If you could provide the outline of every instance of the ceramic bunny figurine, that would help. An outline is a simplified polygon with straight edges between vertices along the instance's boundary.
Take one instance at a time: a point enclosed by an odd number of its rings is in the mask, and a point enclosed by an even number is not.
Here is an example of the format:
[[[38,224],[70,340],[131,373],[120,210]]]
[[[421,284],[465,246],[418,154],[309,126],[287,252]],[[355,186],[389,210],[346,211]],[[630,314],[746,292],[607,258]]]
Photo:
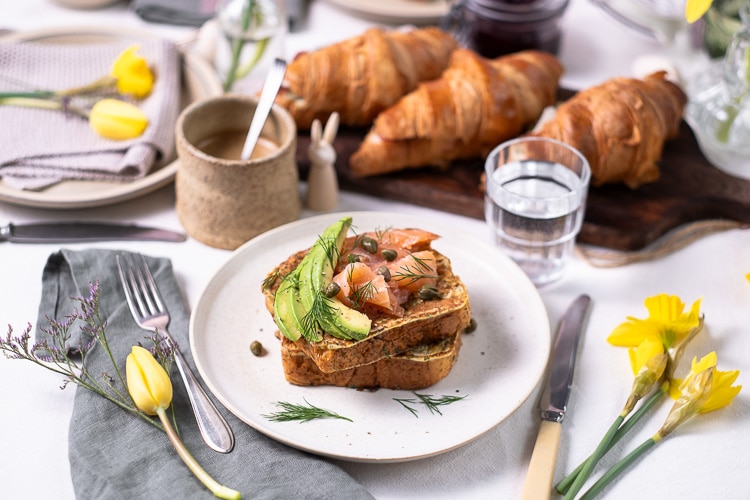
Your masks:
[[[329,211],[335,208],[338,202],[338,184],[334,166],[336,159],[336,152],[332,145],[338,130],[339,120],[339,114],[334,111],[329,118],[323,131],[320,121],[316,119],[312,124],[311,131],[311,141],[308,151],[308,157],[311,163],[308,179],[308,187],[306,199],[307,208],[318,211]]]

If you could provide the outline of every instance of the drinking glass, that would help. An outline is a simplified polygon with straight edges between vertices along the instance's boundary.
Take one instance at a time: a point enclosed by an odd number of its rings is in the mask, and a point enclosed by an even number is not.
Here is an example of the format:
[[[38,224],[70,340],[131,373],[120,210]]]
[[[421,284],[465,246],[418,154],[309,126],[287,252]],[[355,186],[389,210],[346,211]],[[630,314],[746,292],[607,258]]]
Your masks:
[[[523,137],[500,144],[486,158],[485,218],[493,233],[497,245],[517,263],[537,287],[560,279],[570,257],[583,220],[590,176],[590,165],[580,152],[563,142],[541,137]]]

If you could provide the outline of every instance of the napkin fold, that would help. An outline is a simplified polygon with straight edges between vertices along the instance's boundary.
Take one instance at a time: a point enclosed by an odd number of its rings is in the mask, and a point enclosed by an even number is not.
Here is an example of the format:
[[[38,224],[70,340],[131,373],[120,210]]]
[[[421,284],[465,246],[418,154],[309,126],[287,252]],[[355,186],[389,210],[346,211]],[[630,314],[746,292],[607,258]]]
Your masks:
[[[218,0],[134,0],[132,6],[138,16],[147,21],[157,23],[190,26],[201,26],[206,21],[215,15]]]
[[[151,95],[136,103],[149,119],[149,125],[141,137],[118,141],[101,138],[90,127],[87,120],[79,116],[56,110],[0,105],[0,122],[7,125],[0,128],[0,176],[6,184],[17,189],[39,190],[65,180],[133,181],[146,176],[157,161],[171,156],[174,151],[174,127],[180,108],[180,54],[175,44],[167,40],[156,39],[139,41],[120,40],[98,44],[57,44],[17,42],[0,42],[0,88],[1,92],[40,90],[58,91],[87,85],[107,75],[118,55],[125,49],[135,44],[139,45],[138,53],[148,61],[157,77]]]
[[[194,477],[178,456],[164,433],[91,391],[77,387],[69,432],[69,458],[76,497],[80,499],[213,498],[212,494]],[[243,498],[372,499],[368,492],[338,467],[320,458],[283,445],[264,436],[242,422],[216,402],[235,434],[236,444],[231,454],[220,454],[209,449],[201,437],[180,378],[173,367],[174,404],[180,434],[187,448],[212,477],[225,486],[242,491]],[[46,335],[40,327],[48,325],[48,317],[61,321],[79,305],[69,297],[89,297],[91,282],[99,282],[99,312],[107,323],[106,334],[115,358],[124,372],[125,359],[132,346],[139,342],[148,347],[150,333],[137,327],[129,311],[117,273],[115,256],[119,251],[95,249],[76,251],[64,249],[49,256],[43,274],[43,287],[36,333],[38,341]],[[145,257],[172,316],[170,331],[196,374],[188,342],[189,314],[172,270],[171,261],[165,258]],[[100,345],[96,345],[85,358],[91,373],[112,372],[111,364]],[[87,335],[74,326],[69,346],[79,345],[80,335]]]

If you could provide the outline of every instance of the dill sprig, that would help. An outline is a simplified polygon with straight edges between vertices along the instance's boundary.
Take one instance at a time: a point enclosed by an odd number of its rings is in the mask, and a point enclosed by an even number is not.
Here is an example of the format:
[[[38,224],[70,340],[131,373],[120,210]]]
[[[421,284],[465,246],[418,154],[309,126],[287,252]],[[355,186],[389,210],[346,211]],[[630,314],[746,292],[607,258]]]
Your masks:
[[[327,298],[323,293],[315,293],[310,310],[301,318],[300,322],[302,326],[302,333],[305,338],[313,342],[319,340],[320,335],[319,332],[321,322],[329,321],[334,317],[335,313],[334,309],[331,303],[331,299]]]
[[[412,284],[422,279],[439,279],[438,275],[432,273],[432,267],[427,264],[424,259],[418,257],[412,253],[407,254],[411,257],[414,262],[414,266],[413,267],[407,264],[400,266],[398,271],[393,274],[393,279],[400,281],[406,281],[405,286]]]
[[[272,287],[281,277],[280,269],[276,268],[262,281],[262,289],[266,290]]]
[[[306,405],[292,403],[282,401],[275,404],[284,410],[261,416],[272,421],[277,422],[300,421],[300,423],[318,419],[331,418],[345,420],[353,423],[353,420],[326,409],[314,406],[304,399]]]
[[[437,397],[427,394],[423,394],[412,391],[416,398],[392,398],[418,418],[418,410],[411,405],[418,405],[420,404],[426,406],[432,414],[436,413],[442,416],[442,413],[439,407],[447,405],[463,399],[468,396],[453,396],[445,395]]]

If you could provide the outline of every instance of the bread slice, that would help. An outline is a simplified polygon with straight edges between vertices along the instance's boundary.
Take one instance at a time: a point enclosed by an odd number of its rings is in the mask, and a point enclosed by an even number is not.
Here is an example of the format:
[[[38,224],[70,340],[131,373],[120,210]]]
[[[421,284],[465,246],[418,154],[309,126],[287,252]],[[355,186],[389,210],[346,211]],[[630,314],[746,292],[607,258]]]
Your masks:
[[[383,358],[372,363],[329,373],[322,372],[313,360],[300,349],[298,343],[290,341],[282,336],[281,343],[281,358],[286,380],[294,385],[307,386],[329,385],[360,389],[384,388],[398,390],[415,390],[429,387],[447,376],[457,360],[460,348],[462,331],[457,331],[454,336],[432,344],[422,345],[392,357]]]
[[[436,257],[439,278],[436,285],[440,299],[423,300],[414,295],[403,305],[406,312],[402,318],[382,313],[371,316],[372,324],[370,333],[365,339],[357,341],[340,339],[326,333],[320,342],[310,342],[303,338],[295,342],[297,349],[306,354],[322,373],[332,373],[374,363],[385,358],[390,358],[421,346],[430,345],[456,337],[456,333],[465,329],[471,321],[471,310],[467,289],[459,277],[453,273],[450,261],[447,257],[432,249]],[[291,256],[275,268],[268,276],[282,277],[294,270],[307,252],[300,251]],[[275,292],[281,279],[275,279],[272,284],[263,287],[267,308],[272,312]]]

